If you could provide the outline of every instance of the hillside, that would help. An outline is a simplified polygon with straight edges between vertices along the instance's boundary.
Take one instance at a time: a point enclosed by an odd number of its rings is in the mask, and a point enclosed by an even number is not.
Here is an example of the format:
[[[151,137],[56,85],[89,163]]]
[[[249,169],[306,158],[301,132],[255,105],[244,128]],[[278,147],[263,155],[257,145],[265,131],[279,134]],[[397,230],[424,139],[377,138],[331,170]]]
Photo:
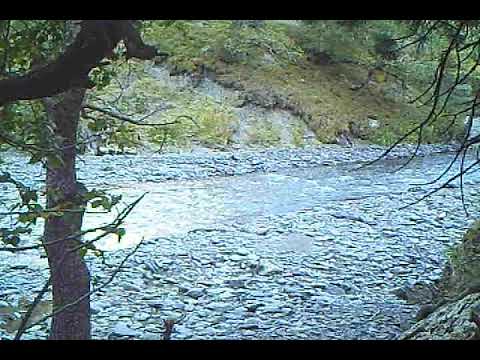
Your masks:
[[[423,89],[418,83],[408,82],[391,72],[368,65],[368,59],[360,45],[355,49],[349,49],[350,59],[338,58],[321,49],[306,46],[294,22],[268,21],[261,30],[245,27],[232,35],[230,21],[190,21],[155,30],[146,34],[151,41],[169,54],[167,60],[148,64],[137,64],[121,67],[119,83],[115,82],[99,93],[103,99],[116,98],[118,108],[128,112],[142,113],[140,118],[153,112],[148,121],[176,124],[142,130],[140,138],[137,131],[124,125],[109,139],[110,143],[126,147],[150,144],[155,148],[167,146],[182,147],[201,146],[212,147],[291,146],[295,147],[318,143],[372,143],[388,145],[426,116],[425,110],[407,102]],[[460,129],[443,134],[438,125],[424,132],[423,143],[449,142]],[[410,141],[417,141],[412,135]]]

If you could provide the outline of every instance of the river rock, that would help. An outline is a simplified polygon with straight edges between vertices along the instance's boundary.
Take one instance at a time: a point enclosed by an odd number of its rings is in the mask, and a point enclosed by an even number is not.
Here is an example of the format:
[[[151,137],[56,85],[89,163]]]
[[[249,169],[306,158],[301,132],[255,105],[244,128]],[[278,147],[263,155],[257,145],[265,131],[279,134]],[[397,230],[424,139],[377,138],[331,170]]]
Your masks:
[[[232,309],[232,305],[227,303],[219,302],[212,302],[204,306],[208,309],[212,309],[210,310],[224,312],[229,310]]]
[[[244,330],[257,329],[259,326],[258,320],[254,318],[249,318],[245,320],[245,322],[240,325],[239,328]]]
[[[228,279],[230,280],[225,280],[225,284],[230,287],[236,289],[245,287],[246,284],[245,283],[246,281],[242,279]]]
[[[280,274],[283,270],[281,268],[267,261],[261,261],[259,264],[258,271],[259,275],[267,276],[276,274]]]
[[[432,313],[426,318],[422,320],[401,335],[399,339],[434,340],[457,340],[480,339],[480,327],[474,322],[475,309],[480,306],[480,294],[472,294],[460,300],[450,304],[446,304]]]
[[[192,298],[197,299],[205,295],[206,293],[206,289],[204,288],[196,288],[188,290],[184,295]]]
[[[99,313],[103,310],[104,306],[105,305],[98,302],[92,302],[91,305],[91,310],[92,314],[97,314]]]
[[[237,262],[245,260],[245,257],[244,256],[240,256],[240,255],[235,254],[230,256],[229,255],[229,259],[232,261]]]
[[[113,329],[111,335],[116,336],[136,337],[140,335],[140,332],[132,329],[124,323],[122,322],[116,324]]]
[[[252,312],[254,312],[259,308],[265,305],[261,303],[254,303],[252,304],[247,304],[246,307],[247,311]]]
[[[139,286],[135,284],[126,283],[121,286],[126,290],[136,292],[141,292],[143,291],[142,287]]]
[[[149,313],[145,312],[141,311],[143,312],[136,312],[133,317],[135,320],[140,321],[145,321],[152,317],[151,316]]]

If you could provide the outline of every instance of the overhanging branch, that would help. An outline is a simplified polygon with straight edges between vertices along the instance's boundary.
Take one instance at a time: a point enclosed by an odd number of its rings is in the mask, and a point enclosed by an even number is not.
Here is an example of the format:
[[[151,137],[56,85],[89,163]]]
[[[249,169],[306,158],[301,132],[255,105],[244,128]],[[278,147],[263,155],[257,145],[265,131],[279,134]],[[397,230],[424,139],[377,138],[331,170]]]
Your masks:
[[[138,120],[129,117],[123,114],[112,111],[90,104],[84,106],[84,108],[104,114],[121,121],[133,124],[139,126],[151,126],[156,127],[154,126],[172,125],[177,123],[178,121],[167,122],[163,123],[150,123],[142,122],[146,119],[152,116],[162,110],[162,108],[157,109],[143,117]]]
[[[0,107],[15,100],[32,100],[56,95],[73,88],[92,88],[93,84],[88,77],[89,72],[100,64],[104,58],[110,55],[119,42],[123,40],[127,49],[127,58],[152,59],[158,54],[155,47],[145,44],[142,40],[138,31],[131,20],[82,20],[81,29],[74,41],[57,59],[37,69],[33,70],[22,76],[8,78],[0,81]]]

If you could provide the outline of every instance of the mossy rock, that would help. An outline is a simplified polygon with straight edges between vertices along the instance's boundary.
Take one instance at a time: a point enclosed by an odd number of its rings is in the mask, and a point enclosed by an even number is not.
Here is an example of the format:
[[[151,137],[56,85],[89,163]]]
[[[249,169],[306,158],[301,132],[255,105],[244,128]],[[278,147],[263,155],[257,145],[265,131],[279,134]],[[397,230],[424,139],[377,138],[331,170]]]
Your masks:
[[[472,319],[472,315],[476,314],[477,310],[480,306],[480,293],[469,295],[458,301],[446,304],[438,309],[428,317],[418,322],[409,329],[400,335],[399,340],[457,340],[478,339],[479,331],[478,327]]]
[[[462,241],[458,244],[451,247],[447,252],[448,261],[443,270],[442,276],[435,282],[438,290],[437,297],[439,301],[442,299],[454,299],[470,289],[477,288],[480,286],[480,220],[477,220],[464,235]]]
[[[466,232],[461,243],[453,248],[449,253],[449,262],[450,272],[448,284],[450,291],[459,292],[476,285],[480,283],[480,220],[477,220],[470,229]]]
[[[424,316],[411,328],[400,336],[400,339],[414,339],[418,340],[427,339],[479,339],[480,329],[477,324],[480,312],[480,295],[478,291],[480,284],[480,220],[477,220],[465,234],[461,242],[457,245],[452,247],[448,254],[449,261],[442,276],[436,283],[439,292],[435,294],[434,302],[434,311]]]

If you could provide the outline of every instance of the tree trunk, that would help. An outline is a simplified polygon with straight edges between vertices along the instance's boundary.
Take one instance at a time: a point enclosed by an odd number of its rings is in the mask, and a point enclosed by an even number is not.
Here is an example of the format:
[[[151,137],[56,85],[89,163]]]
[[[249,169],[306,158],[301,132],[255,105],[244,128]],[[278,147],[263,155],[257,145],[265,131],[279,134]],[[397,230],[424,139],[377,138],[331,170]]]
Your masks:
[[[49,339],[89,339],[91,335],[90,314],[90,277],[88,269],[79,251],[71,251],[80,243],[72,235],[81,231],[84,210],[81,184],[77,183],[75,166],[77,131],[82,103],[85,95],[85,88],[93,85],[88,76],[89,72],[100,64],[103,59],[111,55],[118,43],[122,40],[126,48],[126,58],[150,59],[168,54],[158,52],[155,47],[143,43],[135,21],[129,20],[69,20],[66,24],[66,41],[64,51],[58,58],[40,66],[43,60],[40,56],[27,74],[0,80],[0,108],[13,101],[22,100],[42,99],[48,116],[48,123],[52,126],[51,139],[58,147],[59,166],[57,158],[47,157],[47,174],[46,179],[47,207],[68,210],[62,216],[50,217],[46,220],[43,240],[49,263],[53,297],[53,316]]]
[[[57,145],[63,147],[58,156],[62,161],[61,165],[51,159],[47,160],[46,188],[47,192],[47,208],[59,207],[63,209],[74,210],[79,212],[65,212],[63,216],[50,218],[46,221],[43,240],[47,243],[66,238],[81,231],[83,212],[81,198],[76,177],[75,161],[76,155],[76,136],[80,110],[85,93],[85,89],[74,89],[56,97],[43,99],[49,121],[52,126]],[[79,251],[70,251],[78,245],[78,239],[67,239],[45,246],[47,253],[52,281],[53,305],[53,311],[76,301],[90,291],[90,277],[88,269]],[[49,338],[66,340],[79,339],[90,339],[91,335],[90,314],[90,299],[87,295],[83,300],[53,316]]]

